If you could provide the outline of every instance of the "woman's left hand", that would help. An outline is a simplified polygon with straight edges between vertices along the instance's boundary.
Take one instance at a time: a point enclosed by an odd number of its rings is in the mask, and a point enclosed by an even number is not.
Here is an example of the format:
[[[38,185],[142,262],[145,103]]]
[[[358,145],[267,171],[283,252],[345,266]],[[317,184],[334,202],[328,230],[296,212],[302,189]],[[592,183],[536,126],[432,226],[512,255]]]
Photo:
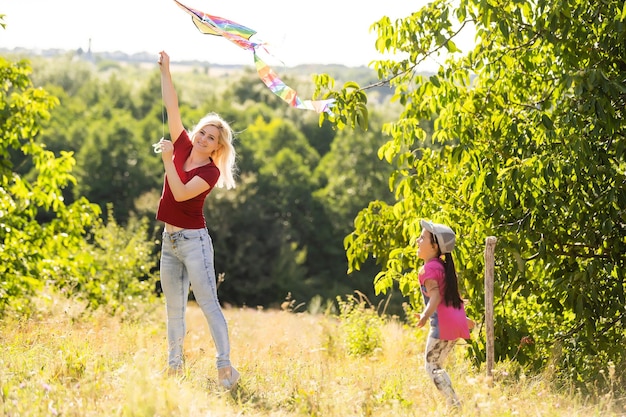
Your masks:
[[[165,51],[161,51],[159,54],[159,56],[158,63],[161,68],[169,69],[170,60],[169,56]]]
[[[173,144],[170,140],[162,139],[159,141],[160,146],[162,159],[165,161],[167,160],[171,160],[173,152]]]

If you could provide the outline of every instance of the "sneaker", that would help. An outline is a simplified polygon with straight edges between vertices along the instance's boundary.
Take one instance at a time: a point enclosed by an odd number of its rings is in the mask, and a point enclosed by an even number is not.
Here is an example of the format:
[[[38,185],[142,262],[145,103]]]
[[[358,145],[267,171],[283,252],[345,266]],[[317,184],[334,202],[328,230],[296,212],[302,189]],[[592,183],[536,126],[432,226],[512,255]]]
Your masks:
[[[168,367],[166,371],[165,372],[168,377],[179,377],[183,375],[183,369],[180,367]]]
[[[220,382],[221,386],[225,388],[227,390],[233,390],[237,385],[240,375],[238,371],[233,367],[231,365],[231,373],[230,377],[227,377],[220,380]]]

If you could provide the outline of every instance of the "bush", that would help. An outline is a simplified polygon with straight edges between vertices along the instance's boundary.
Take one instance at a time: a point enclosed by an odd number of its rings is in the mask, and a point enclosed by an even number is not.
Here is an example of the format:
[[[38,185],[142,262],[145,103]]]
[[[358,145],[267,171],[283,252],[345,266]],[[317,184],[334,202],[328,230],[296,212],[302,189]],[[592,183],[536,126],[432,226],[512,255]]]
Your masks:
[[[367,303],[363,296],[359,299],[352,296],[344,300],[340,297],[336,297],[339,305],[342,334],[345,338],[345,342],[347,350],[350,355],[362,356],[371,354],[382,347],[382,327],[384,324],[384,319],[378,313],[374,306]]]

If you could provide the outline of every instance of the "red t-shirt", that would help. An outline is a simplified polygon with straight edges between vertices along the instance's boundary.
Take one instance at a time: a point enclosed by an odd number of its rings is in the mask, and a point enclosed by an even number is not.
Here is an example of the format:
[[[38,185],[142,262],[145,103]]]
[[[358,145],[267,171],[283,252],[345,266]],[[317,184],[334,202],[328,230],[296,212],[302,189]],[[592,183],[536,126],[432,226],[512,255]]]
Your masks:
[[[188,229],[199,229],[207,227],[203,212],[203,207],[205,198],[213,188],[219,179],[220,173],[219,169],[213,161],[203,166],[187,171],[184,170],[184,165],[191,152],[193,145],[186,131],[184,129],[174,144],[173,159],[176,170],[181,180],[184,184],[188,183],[194,176],[199,176],[207,182],[210,186],[208,190],[191,199],[179,202],[175,200],[166,176],[162,193],[159,203],[157,214],[157,219],[177,227]]]

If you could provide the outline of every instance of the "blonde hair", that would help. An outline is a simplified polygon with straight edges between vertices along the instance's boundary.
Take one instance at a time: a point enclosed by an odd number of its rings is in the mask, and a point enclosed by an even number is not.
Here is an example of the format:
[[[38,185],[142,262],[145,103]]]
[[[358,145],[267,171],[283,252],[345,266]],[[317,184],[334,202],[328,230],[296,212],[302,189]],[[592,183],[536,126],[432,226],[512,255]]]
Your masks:
[[[230,189],[235,187],[235,175],[237,171],[236,162],[236,152],[233,143],[233,132],[229,124],[220,116],[214,112],[208,114],[199,121],[190,133],[192,140],[194,140],[196,133],[206,126],[214,126],[218,129],[220,133],[218,141],[221,146],[216,150],[212,156],[214,162],[220,171],[220,176],[216,185],[217,187]]]

